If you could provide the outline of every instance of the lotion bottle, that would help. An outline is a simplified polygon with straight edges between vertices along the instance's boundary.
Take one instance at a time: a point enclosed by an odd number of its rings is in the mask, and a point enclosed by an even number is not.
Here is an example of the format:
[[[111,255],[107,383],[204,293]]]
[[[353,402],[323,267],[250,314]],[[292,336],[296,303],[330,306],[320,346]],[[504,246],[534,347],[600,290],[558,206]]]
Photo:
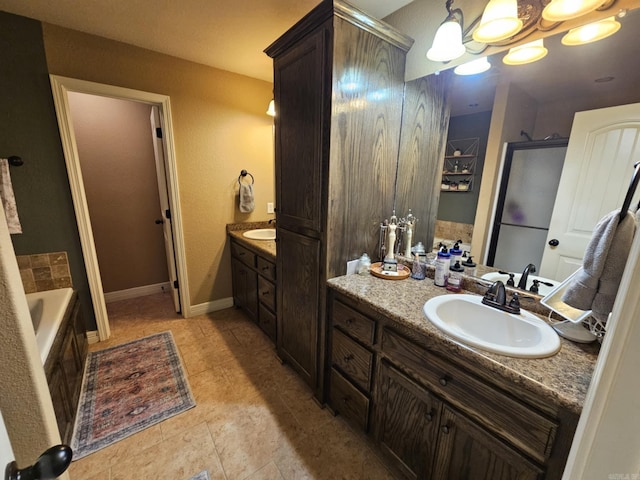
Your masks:
[[[434,285],[442,287],[446,287],[447,281],[449,275],[450,265],[450,255],[447,250],[447,249],[444,245],[438,253],[435,263],[435,268]]]
[[[462,289],[462,274],[465,269],[460,265],[460,261],[456,260],[455,264],[450,266],[450,273],[448,278],[446,287],[448,291],[456,292],[460,292]]]

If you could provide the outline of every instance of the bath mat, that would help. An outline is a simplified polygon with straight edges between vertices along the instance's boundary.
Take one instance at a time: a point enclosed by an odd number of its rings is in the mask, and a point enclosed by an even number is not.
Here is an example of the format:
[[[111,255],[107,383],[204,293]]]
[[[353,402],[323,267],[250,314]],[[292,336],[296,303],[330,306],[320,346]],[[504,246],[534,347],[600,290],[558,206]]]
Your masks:
[[[205,470],[201,472],[190,478],[190,480],[210,480],[210,478],[207,470]]]
[[[74,461],[195,406],[195,402],[183,369],[171,332],[163,332],[117,346],[89,353],[71,445]]]

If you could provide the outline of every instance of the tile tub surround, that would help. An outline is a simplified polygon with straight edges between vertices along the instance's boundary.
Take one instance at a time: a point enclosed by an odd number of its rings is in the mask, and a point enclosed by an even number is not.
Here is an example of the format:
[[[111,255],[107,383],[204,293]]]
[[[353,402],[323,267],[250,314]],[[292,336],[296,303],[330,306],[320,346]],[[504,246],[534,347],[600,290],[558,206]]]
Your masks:
[[[404,328],[408,328],[422,335],[427,341],[430,347],[444,355],[458,356],[477,365],[486,374],[497,375],[545,398],[551,402],[577,414],[581,412],[584,401],[591,379],[599,348],[596,344],[577,344],[561,338],[562,346],[560,352],[551,357],[540,359],[525,359],[513,358],[491,353],[458,342],[434,327],[424,315],[422,308],[425,302],[435,296],[445,294],[454,294],[434,285],[430,279],[420,281],[409,278],[401,281],[389,281],[371,276],[355,275],[347,275],[328,280],[329,287],[371,308]]]
[[[48,253],[16,256],[25,293],[31,293],[63,288],[69,288],[73,287],[68,261],[67,252]]]
[[[441,220],[437,220],[435,226],[435,237],[454,240],[455,241],[461,239],[463,243],[471,243],[474,224],[469,224],[447,221]]]

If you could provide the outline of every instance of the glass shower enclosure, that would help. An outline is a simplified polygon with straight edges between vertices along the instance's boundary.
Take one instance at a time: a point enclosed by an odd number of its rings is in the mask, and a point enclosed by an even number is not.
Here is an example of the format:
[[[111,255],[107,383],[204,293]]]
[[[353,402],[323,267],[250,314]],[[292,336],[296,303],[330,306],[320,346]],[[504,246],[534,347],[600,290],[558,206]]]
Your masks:
[[[508,143],[507,147],[492,230],[487,261],[487,265],[511,272],[521,272],[527,264],[532,263],[539,269],[543,254],[550,222],[568,143],[568,139],[552,139],[548,140]]]

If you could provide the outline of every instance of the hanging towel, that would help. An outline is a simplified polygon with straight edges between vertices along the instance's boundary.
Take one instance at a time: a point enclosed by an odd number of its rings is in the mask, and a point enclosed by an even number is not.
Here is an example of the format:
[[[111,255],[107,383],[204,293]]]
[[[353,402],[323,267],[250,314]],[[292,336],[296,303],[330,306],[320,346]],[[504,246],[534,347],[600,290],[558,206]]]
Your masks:
[[[249,213],[253,211],[255,207],[253,189],[253,185],[240,182],[239,199],[239,210],[244,213]]]
[[[637,226],[636,216],[631,212],[627,212],[623,220],[619,222],[620,209],[604,216],[594,229],[591,239],[585,251],[582,270],[577,273],[563,295],[562,300],[569,305],[582,310],[592,310],[592,316],[601,323],[605,324],[613,306]]]
[[[9,169],[9,164],[7,159],[0,159],[0,199],[3,206],[9,231],[10,234],[22,233],[22,230],[18,215]]]

